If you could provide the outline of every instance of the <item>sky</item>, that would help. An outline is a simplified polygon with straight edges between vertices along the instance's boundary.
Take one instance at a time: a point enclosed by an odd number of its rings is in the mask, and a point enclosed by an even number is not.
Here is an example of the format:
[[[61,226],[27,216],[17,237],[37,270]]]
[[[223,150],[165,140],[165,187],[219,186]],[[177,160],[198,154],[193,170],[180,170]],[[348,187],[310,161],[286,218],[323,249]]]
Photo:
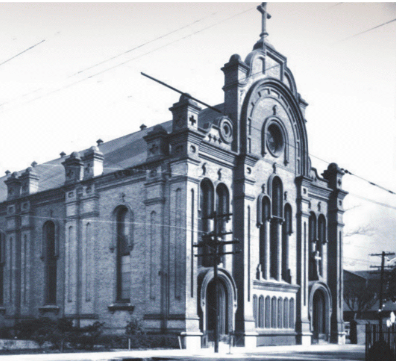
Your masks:
[[[235,52],[244,59],[258,39],[261,31],[261,14],[255,9],[259,3],[145,3],[0,3],[0,123],[0,174],[26,169],[34,161],[41,163],[57,158],[62,151],[68,154],[95,145],[98,138],[107,141],[139,130],[141,124],[151,126],[171,119],[170,107],[180,98],[178,94],[142,76],[143,71],[213,106],[223,102],[223,74],[220,69]],[[395,3],[292,3],[270,2],[267,9],[273,17],[266,23],[270,43],[288,59],[288,65],[294,74],[298,90],[309,104],[306,114],[311,161],[320,175],[332,161],[355,175],[344,175],[343,186],[349,193],[345,200],[344,268],[352,270],[366,269],[371,265],[380,264],[380,257],[368,256],[383,251],[395,252],[396,214],[395,195],[371,185],[369,181],[396,192],[396,14]]]

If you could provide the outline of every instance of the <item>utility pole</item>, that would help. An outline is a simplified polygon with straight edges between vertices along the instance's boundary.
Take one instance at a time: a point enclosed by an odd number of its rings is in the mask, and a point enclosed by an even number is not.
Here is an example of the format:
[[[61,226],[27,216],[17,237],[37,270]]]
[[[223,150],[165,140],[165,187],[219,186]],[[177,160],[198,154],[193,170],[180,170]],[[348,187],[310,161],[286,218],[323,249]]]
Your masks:
[[[391,252],[387,253],[383,251],[381,254],[370,254],[370,256],[380,256],[382,257],[381,262],[381,266],[370,266],[372,268],[378,268],[380,267],[380,281],[379,302],[379,321],[380,337],[382,337],[382,319],[383,299],[383,288],[384,278],[385,258],[386,256],[395,255],[395,253],[391,253]]]
[[[229,254],[237,254],[241,251],[223,252],[224,245],[231,244],[238,244],[241,242],[235,239],[231,241],[223,241],[222,237],[234,232],[224,232],[222,229],[218,230],[217,224],[219,219],[221,219],[232,216],[232,213],[223,214],[219,214],[215,211],[209,216],[201,218],[204,220],[214,219],[214,227],[213,231],[202,235],[202,243],[193,246],[196,247],[204,247],[204,250],[207,245],[212,253],[208,254],[194,255],[197,257],[211,257],[213,261],[215,292],[214,296],[215,298],[215,311],[216,315],[215,320],[214,341],[214,352],[218,354],[219,348],[219,308],[218,285],[218,265],[220,262],[220,257]]]

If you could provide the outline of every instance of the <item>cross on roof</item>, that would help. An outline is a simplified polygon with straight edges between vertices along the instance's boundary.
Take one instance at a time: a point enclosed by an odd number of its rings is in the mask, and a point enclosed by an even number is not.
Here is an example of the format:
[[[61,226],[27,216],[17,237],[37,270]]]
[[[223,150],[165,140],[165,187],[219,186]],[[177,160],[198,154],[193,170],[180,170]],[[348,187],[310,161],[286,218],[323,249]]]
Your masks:
[[[262,4],[257,7],[257,9],[262,15],[262,31],[260,35],[261,39],[264,40],[269,35],[266,31],[266,20],[271,18],[271,16],[266,10],[267,2],[263,2]]]

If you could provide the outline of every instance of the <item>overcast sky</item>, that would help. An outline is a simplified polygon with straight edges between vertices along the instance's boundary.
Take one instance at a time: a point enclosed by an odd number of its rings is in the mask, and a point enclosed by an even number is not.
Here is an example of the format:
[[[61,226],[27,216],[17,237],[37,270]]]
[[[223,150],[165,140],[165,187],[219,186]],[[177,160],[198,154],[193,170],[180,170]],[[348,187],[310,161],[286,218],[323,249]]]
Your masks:
[[[59,157],[60,152],[70,153],[91,147],[100,138],[106,141],[137,131],[142,123],[150,126],[172,119],[168,108],[179,99],[179,95],[141,76],[141,70],[213,105],[223,102],[223,74],[220,69],[235,52],[243,58],[251,51],[261,32],[261,15],[256,9],[257,3],[225,3],[0,3],[0,113],[2,128],[0,135],[0,173],[24,170],[34,161],[41,163]],[[395,3],[288,3],[272,2],[267,5],[272,17],[268,22],[269,41],[288,59],[288,65],[294,74],[298,90],[309,104],[306,115],[312,163],[321,174],[329,162],[335,162],[352,173],[396,192],[396,127],[395,123],[396,43]],[[344,253],[345,267],[349,269],[365,269],[371,264],[379,264],[380,259],[368,256],[370,252],[395,251],[395,233],[396,225],[395,196],[356,177],[345,175],[343,185],[350,193],[345,202],[346,212],[344,218],[346,229]]]

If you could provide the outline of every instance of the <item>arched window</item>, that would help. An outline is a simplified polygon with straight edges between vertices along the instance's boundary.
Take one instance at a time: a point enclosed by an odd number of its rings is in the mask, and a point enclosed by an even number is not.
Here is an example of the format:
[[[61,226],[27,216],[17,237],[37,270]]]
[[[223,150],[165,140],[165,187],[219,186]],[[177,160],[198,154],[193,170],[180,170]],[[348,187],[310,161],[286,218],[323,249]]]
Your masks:
[[[284,305],[283,322],[283,328],[289,328],[289,302],[288,298],[285,298],[284,301]]]
[[[271,307],[270,296],[267,296],[265,300],[265,328],[271,328]]]
[[[214,188],[212,183],[209,179],[205,179],[201,182],[200,189],[200,204],[199,223],[199,229],[201,233],[199,233],[199,242],[202,242],[202,234],[212,231],[212,220],[208,219],[202,219],[210,216],[214,210]],[[202,257],[198,257],[198,264],[206,267],[208,266],[212,266],[212,262],[210,257],[205,256],[211,252],[205,247],[199,247],[198,249],[203,255]]]
[[[324,215],[320,214],[318,221],[318,240],[316,249],[318,252],[318,256],[320,257],[319,266],[319,275],[323,277],[323,263],[322,265],[323,257],[323,246],[326,242],[326,221]]]
[[[278,280],[280,279],[280,274],[278,274],[278,269],[280,265],[281,260],[278,256],[281,249],[277,249],[282,246],[279,243],[279,237],[281,236],[280,223],[283,218],[283,206],[283,188],[282,183],[279,177],[275,177],[272,182],[272,217],[271,228],[270,259],[271,277]]]
[[[229,214],[229,193],[228,188],[222,183],[217,186],[216,191],[216,204],[217,216]],[[230,217],[226,216],[221,218],[217,218],[217,232],[221,233],[222,232],[226,232],[226,225]],[[223,256],[223,263],[225,267],[225,256]],[[225,241],[225,236],[222,236],[223,240]],[[223,249],[222,251],[224,252],[227,250]]]
[[[282,183],[279,177],[275,177],[272,182],[272,215],[275,216],[282,218],[283,193],[283,188]]]
[[[56,304],[57,282],[57,260],[55,232],[55,224],[51,221],[49,221],[44,224],[43,230],[45,250],[45,269],[46,291],[46,304]]]
[[[124,206],[122,206],[117,209],[116,216],[116,231],[117,239],[116,246],[117,250],[116,254],[117,258],[116,262],[117,280],[117,301],[122,302],[130,302],[130,250],[129,246],[130,236],[130,227],[129,210]]]
[[[277,302],[276,297],[273,297],[271,303],[271,312],[272,322],[271,327],[273,328],[277,328]]]
[[[309,242],[308,248],[309,270],[309,279],[312,280],[317,279],[316,271],[316,265],[314,256],[315,256],[317,237],[316,228],[317,224],[316,215],[312,212],[311,212],[309,220],[309,238],[308,242]]]
[[[295,314],[294,305],[294,300],[292,297],[289,302],[289,328],[294,329],[295,325],[294,324],[294,312]]]
[[[315,242],[316,240],[316,215],[312,212],[311,212],[309,220],[309,241],[311,242]]]
[[[228,214],[229,212],[229,192],[227,187],[223,184],[219,184],[217,187],[216,192],[216,203],[217,215]],[[219,231],[225,231],[225,225],[229,217],[227,215],[226,217],[219,221]]]
[[[283,302],[282,298],[279,298],[278,301],[278,328],[282,328],[283,326]]]
[[[255,323],[255,328],[259,327],[258,326],[258,303],[257,296],[255,295],[253,295],[253,315]]]
[[[259,328],[264,328],[264,297],[262,296],[260,296],[259,301]]]
[[[289,236],[292,232],[292,209],[290,205],[286,203],[284,210],[284,221],[282,231],[283,232],[282,239],[282,277],[286,282],[290,282],[289,267]]]
[[[260,232],[259,257],[263,279],[268,277],[266,268],[267,266],[267,255],[268,249],[267,244],[269,235],[267,234],[268,230],[268,226],[267,222],[269,222],[270,212],[270,203],[268,197],[262,197],[261,207],[262,217],[261,221]]]
[[[214,190],[213,185],[209,179],[205,179],[201,182],[200,203],[200,209],[201,213],[199,218],[201,226],[200,228],[202,232],[211,232],[211,224],[210,220],[203,220],[202,218],[211,216],[214,209]]]
[[[1,232],[0,233],[0,305],[4,305],[4,273],[5,255],[5,234]]]

